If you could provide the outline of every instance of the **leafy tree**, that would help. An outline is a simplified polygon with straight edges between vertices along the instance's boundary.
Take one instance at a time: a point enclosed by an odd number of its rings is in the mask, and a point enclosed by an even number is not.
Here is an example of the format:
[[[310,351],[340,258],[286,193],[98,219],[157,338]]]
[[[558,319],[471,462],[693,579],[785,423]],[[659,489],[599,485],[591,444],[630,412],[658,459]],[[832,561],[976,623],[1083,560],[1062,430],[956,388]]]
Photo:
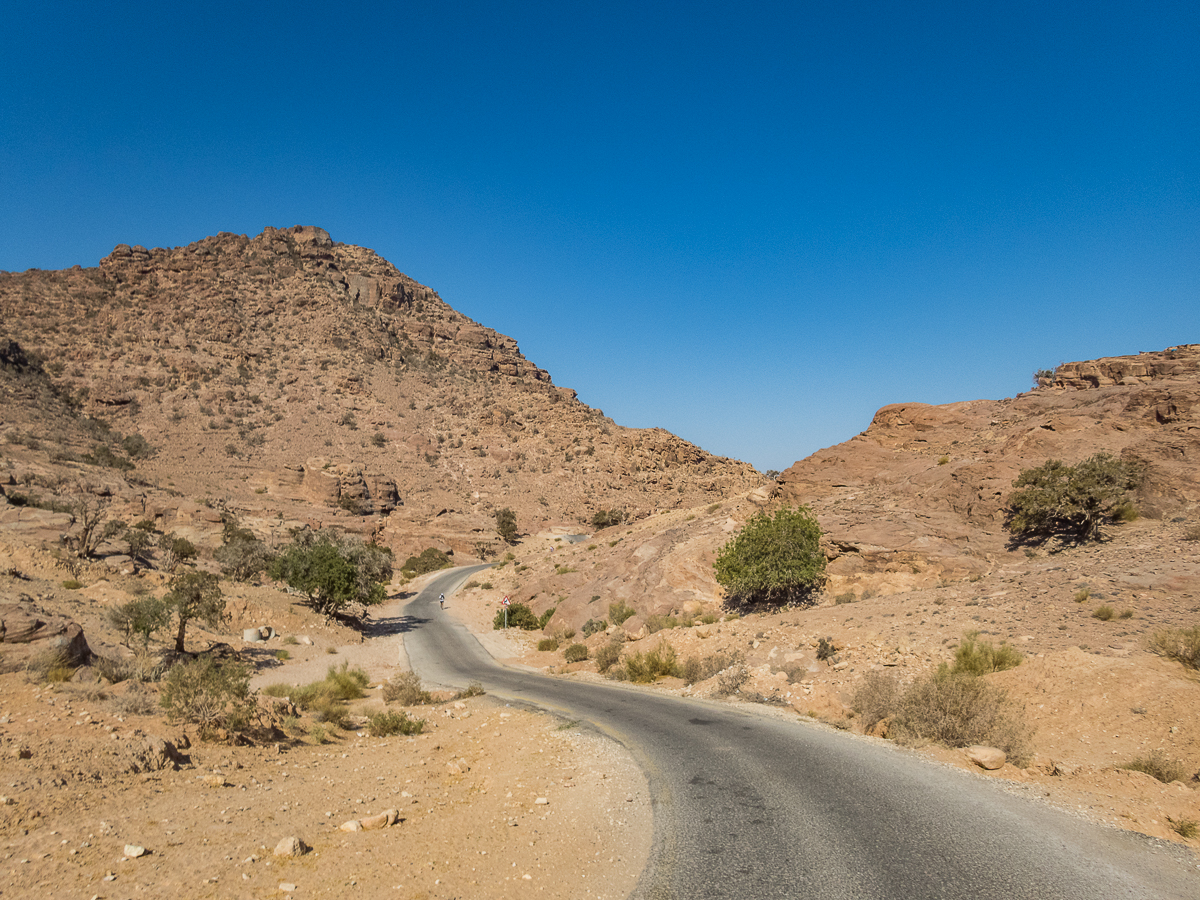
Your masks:
[[[495,511],[496,526],[498,535],[507,543],[512,544],[516,543],[518,533],[515,513],[508,507]]]
[[[449,556],[436,548],[431,547],[426,549],[419,555],[410,556],[402,566],[402,573],[408,577],[414,577],[452,566],[452,562]]]
[[[170,573],[174,573],[180,564],[196,557],[198,552],[196,547],[190,541],[172,532],[159,537],[159,547],[162,552],[163,568]]]
[[[212,736],[219,727],[235,731],[245,730],[253,724],[257,705],[249,688],[250,668],[237,660],[220,661],[208,656],[201,656],[194,660],[172,667],[164,682],[160,702],[170,720],[190,722],[199,724],[202,736]]]
[[[169,590],[163,599],[168,608],[175,612],[178,625],[175,642],[175,652],[184,653],[185,634],[188,623],[194,619],[200,619],[212,628],[218,627],[226,618],[224,597],[219,585],[219,579],[215,574],[196,571],[189,571],[173,577],[168,585]]]
[[[1045,539],[1056,535],[1082,542],[1099,539],[1102,523],[1135,515],[1128,493],[1142,480],[1139,469],[1103,451],[1074,466],[1053,459],[1038,467],[1022,471],[1012,485],[1016,490],[1009,497],[1006,527],[1014,536],[1014,540]]]
[[[294,589],[305,594],[311,607],[330,618],[343,612],[350,603],[366,607],[381,604],[386,596],[385,585],[392,579],[392,551],[374,544],[367,544],[352,537],[335,535],[326,531],[316,532],[302,530],[293,533],[293,541],[270,565],[269,573],[272,578],[284,581]]]
[[[806,601],[824,582],[825,558],[819,547],[821,529],[811,511],[806,507],[780,509],[774,516],[758,513],[748,521],[739,534],[722,548],[714,565],[717,581],[724,587],[728,601],[735,605],[754,603],[788,604]]]

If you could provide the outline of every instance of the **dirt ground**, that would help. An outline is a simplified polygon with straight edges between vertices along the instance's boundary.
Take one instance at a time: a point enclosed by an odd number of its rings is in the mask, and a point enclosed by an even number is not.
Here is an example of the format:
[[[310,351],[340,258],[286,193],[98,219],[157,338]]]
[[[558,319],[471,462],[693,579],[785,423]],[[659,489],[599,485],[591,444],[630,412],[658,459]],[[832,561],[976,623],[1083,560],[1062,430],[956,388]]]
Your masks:
[[[578,724],[509,707],[486,696],[406,709],[428,723],[423,735],[372,739],[365,730],[331,731],[326,743],[303,739],[257,747],[200,742],[194,733],[166,725],[128,681],[114,686],[33,683],[24,671],[0,674],[0,896],[18,898],[125,898],[174,896],[224,898],[385,896],[415,900],[474,897],[623,898],[632,890],[647,858],[653,828],[645,779],[623,748]],[[402,666],[398,635],[338,645],[314,628],[314,644],[289,644],[296,656],[260,676],[258,682],[319,680],[330,662],[364,666],[377,684]],[[399,822],[381,830],[341,831],[342,823],[397,809]],[[275,856],[276,845],[290,836],[312,849],[298,857]],[[372,697],[352,704],[357,717],[384,707],[375,690]],[[156,736],[179,749],[173,762],[155,753]]]

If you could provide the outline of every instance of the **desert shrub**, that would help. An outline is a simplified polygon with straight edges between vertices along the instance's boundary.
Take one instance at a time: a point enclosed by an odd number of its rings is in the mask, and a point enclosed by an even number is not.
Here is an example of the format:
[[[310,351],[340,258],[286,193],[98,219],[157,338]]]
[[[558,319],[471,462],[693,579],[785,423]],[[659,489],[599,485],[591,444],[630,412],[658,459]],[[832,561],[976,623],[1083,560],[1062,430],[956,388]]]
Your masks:
[[[348,663],[343,662],[340,667],[330,666],[324,679],[301,686],[279,683],[266,686],[262,691],[265,695],[276,697],[290,697],[293,703],[302,709],[308,709],[360,698],[364,695],[365,689],[369,683],[369,676],[360,668],[349,669]]]
[[[596,664],[599,672],[604,673],[608,671],[616,664],[620,657],[621,651],[621,642],[611,642],[604,645],[597,650],[595,657]]]
[[[223,574],[244,583],[269,568],[275,557],[271,550],[248,529],[239,527],[236,522],[230,521],[225,524],[222,546],[213,552],[214,557],[221,566]]]
[[[530,631],[541,629],[544,625],[540,618],[534,614],[527,604],[520,603],[512,603],[507,609],[507,627],[515,627]],[[493,622],[494,631],[505,627],[505,608],[501,607],[495,615]]]
[[[457,700],[485,695],[485,691],[481,683],[477,681],[473,681],[468,683],[467,687],[455,693],[453,699]]]
[[[1194,820],[1188,819],[1177,820],[1169,816],[1165,816],[1171,828],[1181,837],[1185,839],[1191,839],[1196,837],[1200,832],[1200,823]]]
[[[646,626],[649,634],[653,634],[663,630],[677,628],[680,626],[680,621],[673,616],[665,616],[653,614],[646,617]]]
[[[1118,613],[1117,617],[1120,619],[1125,620],[1133,618],[1135,614],[1132,609],[1127,608]]]
[[[62,585],[64,589],[71,590],[77,590],[83,587],[83,583],[75,579],[63,580]]]
[[[740,691],[741,686],[749,679],[749,671],[747,667],[739,662],[724,669],[717,675],[716,684],[716,692],[720,695],[731,695]]]
[[[82,461],[95,465],[126,471],[134,469],[134,464],[129,460],[113,452],[111,448],[104,444],[96,443],[90,453],[83,455]]]
[[[432,698],[430,692],[424,690],[419,676],[413,671],[399,673],[383,685],[382,696],[385,703],[398,703],[405,706],[421,705],[430,703]]]
[[[730,667],[741,663],[742,659],[741,654],[725,652],[718,652],[704,657],[690,656],[681,665],[680,675],[690,685],[707,679]]]
[[[586,645],[582,643],[574,643],[567,647],[564,652],[564,658],[567,663],[573,663],[585,661],[588,657],[588,649]]]
[[[717,623],[717,616],[712,613],[705,613],[699,618],[699,622],[706,625]]]
[[[852,591],[847,591],[840,594],[836,595],[834,599],[835,605],[842,605],[852,603],[857,601],[857,595]]]
[[[293,542],[269,565],[270,576],[305,594],[309,606],[329,618],[344,613],[351,604],[368,607],[382,603],[386,596],[385,586],[392,579],[392,551],[372,543],[366,543],[347,535],[335,535],[326,530],[318,532],[299,530],[293,533]]]
[[[1112,606],[1105,604],[1095,609],[1092,613],[1092,617],[1096,618],[1102,621],[1108,621],[1114,618],[1115,612]]]
[[[453,564],[449,556],[436,548],[431,547],[424,550],[420,555],[410,556],[402,566],[402,572],[407,577],[414,577],[443,569],[449,567]]]
[[[60,649],[49,649],[35,655],[26,662],[25,669],[28,679],[37,683],[62,683],[70,680],[75,671],[75,667],[68,656]]]
[[[815,589],[820,587],[825,577],[825,558],[819,547],[821,529],[811,511],[805,507],[780,509],[773,517],[760,512],[752,517],[738,534],[722,548],[714,564],[716,579],[724,588],[728,602],[734,605],[765,603],[776,605],[809,602]]]
[[[609,617],[615,625],[621,625],[628,619],[634,615],[636,611],[623,600],[617,600],[609,604]]]
[[[251,727],[257,705],[249,689],[250,671],[246,664],[233,660],[220,661],[209,656],[202,656],[190,661],[174,666],[167,674],[161,691],[160,702],[169,720],[199,724],[202,736],[210,736],[215,729],[222,728],[232,731],[243,731]]]
[[[951,747],[964,747],[978,744],[995,747],[1004,751],[1012,761],[1020,765],[1029,755],[1029,732],[1008,704],[1006,692],[979,677],[963,673],[953,674],[945,663],[936,672],[912,685],[900,700],[896,721],[902,733],[914,738],[932,741]]]
[[[626,515],[623,510],[615,509],[600,509],[591,517],[590,524],[597,529],[601,529],[618,525],[625,521]]]
[[[425,721],[420,719],[410,719],[405,712],[384,711],[369,716],[367,724],[368,734],[373,737],[382,737],[399,734],[404,735],[414,735],[423,733]]]
[[[516,543],[518,535],[518,531],[515,512],[508,507],[495,511],[495,517],[497,534],[508,544]]]
[[[649,683],[662,676],[679,676],[680,668],[676,652],[673,646],[665,641],[661,641],[658,645],[646,652],[636,651],[624,660],[623,666],[630,681],[641,683]]]
[[[990,642],[980,640],[978,630],[965,633],[956,650],[955,657],[951,670],[953,674],[964,673],[974,675],[981,675],[1008,670],[1017,666],[1023,661],[1023,655],[1008,643],[1001,643],[998,648]]]
[[[324,725],[318,724],[314,724],[308,733],[315,743],[320,744],[326,743],[328,739],[328,732]]]
[[[1101,525],[1110,521],[1125,521],[1136,513],[1129,501],[1129,492],[1138,486],[1142,477],[1139,468],[1102,451],[1072,467],[1058,460],[1049,460],[1042,466],[1022,471],[1013,483],[1014,491],[1009,497],[1005,527],[1013,534],[1015,540],[1042,540],[1056,536],[1082,541],[1099,539]]]
[[[155,453],[155,449],[140,435],[135,434],[127,436],[121,441],[121,447],[130,459],[139,459],[151,456]]]
[[[185,538],[180,537],[173,532],[159,536],[158,546],[162,554],[162,567],[167,571],[173,574],[179,564],[195,558],[198,552],[194,544]]]
[[[836,646],[831,638],[823,637],[819,639],[815,657],[820,661],[826,661],[836,655]]]
[[[1174,781],[1183,781],[1189,776],[1182,762],[1168,758],[1162,751],[1155,749],[1148,756],[1136,758],[1119,766],[1124,769],[1144,773],[1164,783],[1170,783]]]
[[[1150,648],[1154,652],[1179,662],[1188,667],[1200,670],[1200,625],[1189,628],[1169,628],[1155,633],[1150,640]]]
[[[162,599],[151,596],[137,598],[107,610],[106,616],[109,622],[123,634],[127,643],[132,642],[135,637],[139,638],[143,649],[147,647],[150,639],[154,633],[168,624],[171,614],[171,607]]]
[[[1075,602],[1082,603],[1090,598],[1090,589],[1086,587],[1081,588],[1075,593],[1074,598]]]
[[[123,694],[112,697],[109,701],[109,705],[118,715],[139,715],[146,716],[154,714],[159,709],[159,697],[157,692],[136,685]]]
[[[851,698],[851,708],[860,716],[864,729],[869,729],[895,712],[901,695],[900,685],[894,677],[879,671],[870,671],[860,681]]]
[[[546,638],[539,640],[537,646],[537,651],[553,651],[558,650],[559,642],[556,638]]]
[[[1196,524],[1189,527],[1184,533],[1182,537],[1183,540],[1191,542],[1200,542],[1200,524]]]

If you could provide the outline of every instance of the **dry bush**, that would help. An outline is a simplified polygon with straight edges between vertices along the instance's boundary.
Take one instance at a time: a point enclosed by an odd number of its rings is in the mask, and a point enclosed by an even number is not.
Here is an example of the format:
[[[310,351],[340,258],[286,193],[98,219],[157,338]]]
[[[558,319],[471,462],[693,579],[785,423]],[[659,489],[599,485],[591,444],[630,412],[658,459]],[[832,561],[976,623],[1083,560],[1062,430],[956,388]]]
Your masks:
[[[749,669],[743,664],[739,662],[729,666],[717,675],[716,692],[720,695],[731,695],[739,691],[741,687],[749,678]]]
[[[398,703],[405,706],[421,705],[431,703],[431,693],[423,689],[419,676],[413,671],[399,673],[383,685],[382,696],[385,703]]]
[[[895,713],[902,693],[900,685],[896,678],[879,671],[871,671],[866,674],[860,682],[852,697],[851,706],[860,716],[865,729],[870,729],[879,722]]]
[[[963,673],[953,674],[944,663],[935,673],[911,686],[900,699],[895,720],[901,734],[911,738],[936,742],[951,747],[985,745],[1002,749],[1013,763],[1022,764],[1030,754],[1030,731],[1011,708],[1004,691],[979,677]]]
[[[639,683],[649,683],[662,676],[679,676],[680,670],[677,655],[673,646],[664,640],[655,647],[644,653],[640,651],[635,652],[625,659],[623,668],[628,680]]]
[[[1169,628],[1155,633],[1150,640],[1150,648],[1154,652],[1179,662],[1188,667],[1200,670],[1200,625],[1189,628]]]
[[[721,651],[705,657],[688,657],[681,666],[681,675],[688,684],[694,684],[708,679],[731,666],[740,664],[743,659],[741,653]]]
[[[614,641],[599,648],[596,653],[595,658],[598,671],[602,673],[608,672],[617,662],[620,656],[622,646],[620,642]]]
[[[74,675],[75,669],[67,655],[60,649],[50,649],[42,652],[32,657],[26,662],[25,669],[27,678],[31,681],[37,683],[62,683],[68,681]]]
[[[1181,762],[1168,758],[1162,751],[1155,749],[1148,756],[1136,758],[1118,767],[1128,770],[1144,773],[1164,783],[1170,783],[1174,781],[1184,781],[1187,777],[1188,773]]]
[[[1109,605],[1105,604],[1095,609],[1091,616],[1102,621],[1110,621],[1115,615],[1115,610]]]
[[[409,719],[406,713],[400,712],[383,711],[372,715],[368,717],[367,730],[371,737],[383,737],[397,734],[408,735],[421,734],[424,728],[425,721],[421,719]]]
[[[537,651],[556,651],[559,646],[559,641],[554,638],[544,638],[538,641],[537,646]]]
[[[564,652],[564,658],[567,663],[573,663],[585,661],[588,657],[588,649],[586,645],[582,643],[574,643],[567,647]]]
[[[130,689],[123,694],[111,697],[109,701],[110,707],[120,715],[152,715],[159,711],[159,698],[157,692],[142,687],[138,684],[134,684]]]
[[[161,704],[166,711],[169,720],[191,722],[200,726],[201,737],[208,737],[218,728],[234,731],[248,730],[253,723],[257,704],[249,689],[250,673],[247,665],[231,660],[223,662],[208,656],[202,656],[194,660],[174,666],[167,675],[162,689]]]

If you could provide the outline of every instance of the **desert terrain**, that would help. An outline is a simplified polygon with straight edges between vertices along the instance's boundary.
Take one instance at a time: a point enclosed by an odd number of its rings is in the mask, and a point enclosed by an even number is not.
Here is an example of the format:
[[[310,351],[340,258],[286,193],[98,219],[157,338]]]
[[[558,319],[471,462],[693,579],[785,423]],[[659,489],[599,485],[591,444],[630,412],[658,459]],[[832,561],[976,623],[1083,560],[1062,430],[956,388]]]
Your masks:
[[[261,573],[239,582],[218,561],[231,522],[277,550],[295,528],[356,534],[405,557],[435,547],[453,564],[495,563],[453,595],[445,613],[463,620],[499,659],[568,679],[603,679],[596,657],[615,644],[622,659],[668,645],[703,678],[663,677],[635,690],[669,691],[803,719],[860,740],[886,740],[887,722],[865,724],[854,700],[865,676],[882,673],[907,686],[949,661],[968,632],[1021,653],[1021,665],[990,675],[1029,730],[1028,754],[991,770],[937,744],[907,748],[1106,823],[1200,850],[1200,781],[1200,675],[1152,649],[1155,635],[1200,624],[1200,347],[1193,345],[1064,365],[1018,398],[884,406],[864,433],[804,459],[773,479],[660,431],[624,429],[558,386],[505,336],[471,321],[367,249],[338,244],[319,228],[295,227],[248,237],[223,234],[172,250],[119,247],[95,269],[0,274],[0,603],[6,628],[0,635],[0,892],[12,896],[276,896],[342,896],[351,884],[400,896],[627,896],[645,861],[652,829],[645,780],[624,749],[581,726],[483,697],[436,693],[428,705],[385,704],[384,687],[407,668],[396,611],[424,582],[397,574],[364,625],[328,619]],[[159,705],[163,633],[144,651],[112,624],[111,610],[169,589],[172,561],[156,546],[141,554],[119,533],[80,547],[88,517],[188,540],[199,553],[191,566],[221,575],[227,618],[216,628],[193,622],[186,636],[191,653],[234,653],[253,668],[253,688],[318,682],[331,664],[362,669],[369,684],[339,727],[261,697],[263,726],[239,735],[166,720]],[[1003,524],[1017,474],[1052,457],[1074,464],[1104,450],[1145,473],[1132,497],[1138,518],[1106,524],[1098,542],[1014,542]],[[712,570],[718,552],[756,512],[808,505],[821,525],[828,581],[806,606],[785,609],[729,608]],[[423,734],[371,738],[367,718],[387,708],[427,722]],[[504,596],[546,619],[539,630],[497,632],[492,625]],[[1165,782],[1124,766],[1151,756],[1171,762],[1178,777]],[[392,810],[398,823],[378,830],[340,831],[341,824]],[[496,513],[513,510],[519,532],[508,541],[497,533]],[[312,849],[298,856],[275,856],[276,844],[293,836]],[[568,663],[565,651],[583,643],[588,659]],[[267,641],[242,639],[261,625],[274,629]],[[139,674],[115,681],[111,661]]]

